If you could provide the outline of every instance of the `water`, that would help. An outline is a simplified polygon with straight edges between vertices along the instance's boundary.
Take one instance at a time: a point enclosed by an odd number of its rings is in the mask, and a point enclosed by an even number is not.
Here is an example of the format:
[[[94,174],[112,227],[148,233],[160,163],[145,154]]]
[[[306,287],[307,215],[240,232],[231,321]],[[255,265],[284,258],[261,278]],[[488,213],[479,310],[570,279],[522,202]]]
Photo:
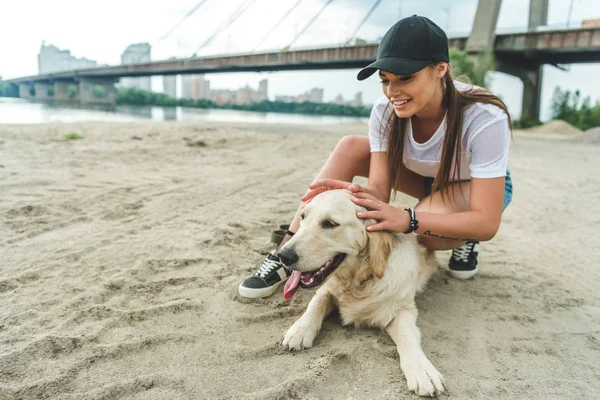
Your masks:
[[[177,107],[134,106],[117,106],[116,111],[104,111],[89,109],[59,107],[49,104],[35,103],[22,99],[0,98],[0,124],[36,124],[56,122],[95,121],[115,121],[124,122],[147,121],[206,121],[244,123],[276,123],[299,124],[335,124],[349,122],[367,122],[369,118],[363,118],[328,116],[317,116],[293,114],[271,113],[216,109],[204,109]]]

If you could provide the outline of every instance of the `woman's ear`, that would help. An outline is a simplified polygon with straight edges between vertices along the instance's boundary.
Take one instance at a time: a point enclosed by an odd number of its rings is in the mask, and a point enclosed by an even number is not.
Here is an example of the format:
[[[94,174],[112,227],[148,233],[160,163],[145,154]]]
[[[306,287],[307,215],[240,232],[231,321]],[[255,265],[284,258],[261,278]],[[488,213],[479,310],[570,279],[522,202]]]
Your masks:
[[[448,72],[448,63],[444,62],[438,62],[435,67],[436,73],[438,78],[443,78]]]

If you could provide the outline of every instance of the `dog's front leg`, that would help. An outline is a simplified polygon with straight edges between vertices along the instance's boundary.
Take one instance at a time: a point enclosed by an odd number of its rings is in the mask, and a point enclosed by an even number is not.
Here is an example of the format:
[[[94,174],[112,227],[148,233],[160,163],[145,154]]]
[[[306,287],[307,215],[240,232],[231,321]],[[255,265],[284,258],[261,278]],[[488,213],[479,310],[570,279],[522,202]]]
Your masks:
[[[333,310],[334,306],[333,298],[329,291],[325,287],[321,287],[312,298],[304,314],[289,328],[284,337],[283,346],[293,350],[299,350],[312,347],[313,341],[320,329],[324,318]]]
[[[389,334],[395,343],[400,357],[401,368],[406,378],[409,390],[413,391],[421,396],[433,396],[444,391],[443,381],[443,377],[431,363],[423,352],[420,342],[420,332],[416,323],[418,313],[414,303],[409,307],[402,310],[392,321],[386,328],[387,333]]]

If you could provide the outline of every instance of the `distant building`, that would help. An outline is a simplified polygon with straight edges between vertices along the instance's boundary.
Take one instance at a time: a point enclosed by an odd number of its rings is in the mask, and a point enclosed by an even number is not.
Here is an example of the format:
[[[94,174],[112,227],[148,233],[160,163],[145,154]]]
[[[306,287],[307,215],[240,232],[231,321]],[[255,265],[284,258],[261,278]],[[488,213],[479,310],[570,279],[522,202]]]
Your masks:
[[[43,42],[38,55],[38,74],[80,69],[91,68],[98,66],[97,62],[95,61],[84,58],[78,58],[71,55],[69,50],[62,50],[51,44],[47,45]]]
[[[121,56],[121,64],[123,65],[145,63],[151,61],[151,46],[147,43],[136,43],[128,46]],[[152,90],[151,83],[151,77],[142,77],[138,78],[121,78],[120,85],[127,87],[133,87],[144,90],[150,91]]]
[[[206,80],[203,75],[192,75],[190,78],[190,98],[195,100],[204,99],[210,99],[211,94],[210,85],[210,81]]]
[[[191,75],[182,75],[181,78],[181,98],[186,99],[191,99]]]
[[[304,93],[297,96],[289,96],[281,95],[275,96],[275,101],[292,102],[296,102],[300,103],[305,102],[319,103],[323,103],[323,98],[324,90],[321,88],[314,88],[309,91]]]
[[[352,105],[356,107],[359,107],[363,105],[362,98],[362,92],[357,92],[355,95],[354,101],[353,101]]]
[[[237,91],[229,90],[224,90],[221,89],[217,90],[211,90],[211,100],[217,104],[221,105],[226,104],[235,104],[237,95]]]
[[[295,102],[295,98],[294,96],[280,95],[276,95],[275,97],[275,101],[279,101],[288,103]]]
[[[268,98],[268,80],[266,79],[264,79],[259,82],[259,86],[258,91],[260,94],[262,98],[262,100],[267,100]]]
[[[337,95],[333,101],[334,105],[335,104],[343,105],[344,104],[344,100],[341,94]]]
[[[163,76],[163,93],[174,99],[176,98],[176,75],[171,75],[167,76]]]
[[[332,103],[342,105],[348,105],[356,107],[359,107],[363,105],[362,100],[362,92],[358,92],[357,94],[356,92],[354,99],[349,101],[345,101],[340,93],[336,98],[335,96],[335,98]]]
[[[268,81],[265,79],[259,82],[258,90],[254,90],[247,85],[243,88],[237,90],[235,94],[235,104],[248,104],[260,102],[268,100]]]
[[[241,105],[268,100],[268,81],[265,79],[259,82],[258,90],[253,89],[247,85],[237,90],[217,89],[211,89],[210,81],[205,79],[204,75],[183,75],[181,83],[182,87],[182,98],[197,100],[202,99],[208,99],[219,105],[228,104],[237,104]]]

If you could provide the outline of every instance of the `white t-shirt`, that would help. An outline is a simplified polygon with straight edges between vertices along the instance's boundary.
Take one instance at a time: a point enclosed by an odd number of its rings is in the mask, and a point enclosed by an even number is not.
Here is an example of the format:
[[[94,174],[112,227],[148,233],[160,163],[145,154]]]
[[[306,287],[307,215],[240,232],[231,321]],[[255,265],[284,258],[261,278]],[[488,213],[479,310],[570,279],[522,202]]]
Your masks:
[[[505,176],[507,170],[510,133],[507,114],[500,108],[490,104],[476,103],[464,108],[460,175],[459,180],[468,180],[472,178],[492,178]],[[432,137],[426,143],[419,143],[414,140],[410,117],[407,122],[403,153],[403,161],[407,168],[422,176],[429,177],[435,177],[439,168],[446,125],[447,114],[444,119]],[[376,100],[371,112],[369,122],[369,135],[371,152],[386,152],[388,140],[387,132],[381,132],[387,124],[393,109],[385,95]],[[458,81],[453,82],[459,91],[466,91],[470,86]],[[449,176],[454,177],[454,168]]]

